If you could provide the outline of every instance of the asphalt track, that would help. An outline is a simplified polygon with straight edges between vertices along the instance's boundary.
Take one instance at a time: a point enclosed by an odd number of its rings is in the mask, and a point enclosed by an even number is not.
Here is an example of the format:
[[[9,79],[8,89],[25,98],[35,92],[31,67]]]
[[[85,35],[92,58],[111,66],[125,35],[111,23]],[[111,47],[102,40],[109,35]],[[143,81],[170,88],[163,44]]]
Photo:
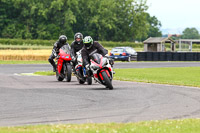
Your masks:
[[[0,65],[0,126],[14,126],[18,125],[41,124],[68,123],[88,123],[92,122],[96,123],[109,122],[134,122],[146,120],[180,119],[185,118],[200,118],[200,88],[177,86],[153,84],[131,82],[113,81],[114,90],[107,90],[104,86],[94,83],[91,85],[79,85],[75,77],[72,78],[72,82],[57,82],[55,76],[23,76],[18,74],[23,73],[29,73],[44,70],[44,71],[53,69],[47,64],[45,65]],[[155,63],[151,62],[147,63],[143,62],[137,63],[116,63],[114,68],[125,68],[164,67],[183,67],[192,66],[196,67],[200,66],[198,62],[189,62],[182,63],[178,62],[174,63],[170,62],[161,63],[157,62]]]

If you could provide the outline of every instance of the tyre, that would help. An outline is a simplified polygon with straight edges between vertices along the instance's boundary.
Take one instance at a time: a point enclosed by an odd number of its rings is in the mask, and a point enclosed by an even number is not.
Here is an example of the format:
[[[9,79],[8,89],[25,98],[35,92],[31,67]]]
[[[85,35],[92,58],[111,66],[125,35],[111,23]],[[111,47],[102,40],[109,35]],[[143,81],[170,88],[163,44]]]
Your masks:
[[[113,88],[112,83],[105,70],[104,72],[103,70],[102,75],[102,76],[105,82],[107,88],[108,87],[111,91]]]
[[[90,85],[92,84],[92,77],[91,76],[87,77],[86,81],[87,79],[87,84]]]
[[[61,76],[57,73],[59,72],[56,72],[56,79],[59,81],[63,81],[64,78],[60,77]]]
[[[80,84],[84,84],[86,82],[82,80],[81,81],[78,77],[77,79],[79,83]]]
[[[70,64],[66,64],[66,69],[65,78],[67,82],[70,82],[71,80],[72,68]]]

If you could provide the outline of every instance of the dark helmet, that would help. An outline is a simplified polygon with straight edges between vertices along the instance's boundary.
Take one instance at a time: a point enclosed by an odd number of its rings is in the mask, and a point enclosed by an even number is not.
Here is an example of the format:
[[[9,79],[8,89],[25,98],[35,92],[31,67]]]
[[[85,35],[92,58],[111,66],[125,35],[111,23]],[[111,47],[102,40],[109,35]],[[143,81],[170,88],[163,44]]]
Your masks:
[[[79,45],[81,43],[83,39],[83,35],[79,32],[75,34],[74,37],[75,43],[76,41]],[[81,41],[77,41],[77,38],[81,39],[79,40]]]
[[[93,44],[93,40],[91,36],[86,36],[83,40],[83,42],[86,48],[89,49],[91,48]]]
[[[65,35],[61,35],[59,38],[59,42],[62,44],[65,44],[67,40],[67,37]]]

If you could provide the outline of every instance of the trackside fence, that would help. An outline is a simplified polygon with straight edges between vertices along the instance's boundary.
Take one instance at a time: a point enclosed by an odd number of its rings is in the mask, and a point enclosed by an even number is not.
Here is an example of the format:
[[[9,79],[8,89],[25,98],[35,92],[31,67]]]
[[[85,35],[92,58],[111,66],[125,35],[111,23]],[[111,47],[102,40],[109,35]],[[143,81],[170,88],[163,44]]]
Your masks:
[[[137,61],[200,61],[200,52],[138,52],[137,57]]]

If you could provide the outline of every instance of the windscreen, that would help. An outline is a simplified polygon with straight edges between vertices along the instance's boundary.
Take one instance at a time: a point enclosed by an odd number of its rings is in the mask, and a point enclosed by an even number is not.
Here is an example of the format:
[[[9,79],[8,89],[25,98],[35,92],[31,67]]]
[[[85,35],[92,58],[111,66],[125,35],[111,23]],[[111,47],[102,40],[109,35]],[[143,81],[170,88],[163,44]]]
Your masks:
[[[92,60],[99,64],[100,64],[101,59],[102,55],[97,53],[93,54],[89,57],[92,59]]]
[[[63,45],[60,49],[61,50],[67,54],[70,54],[70,51],[68,46],[67,45]]]

